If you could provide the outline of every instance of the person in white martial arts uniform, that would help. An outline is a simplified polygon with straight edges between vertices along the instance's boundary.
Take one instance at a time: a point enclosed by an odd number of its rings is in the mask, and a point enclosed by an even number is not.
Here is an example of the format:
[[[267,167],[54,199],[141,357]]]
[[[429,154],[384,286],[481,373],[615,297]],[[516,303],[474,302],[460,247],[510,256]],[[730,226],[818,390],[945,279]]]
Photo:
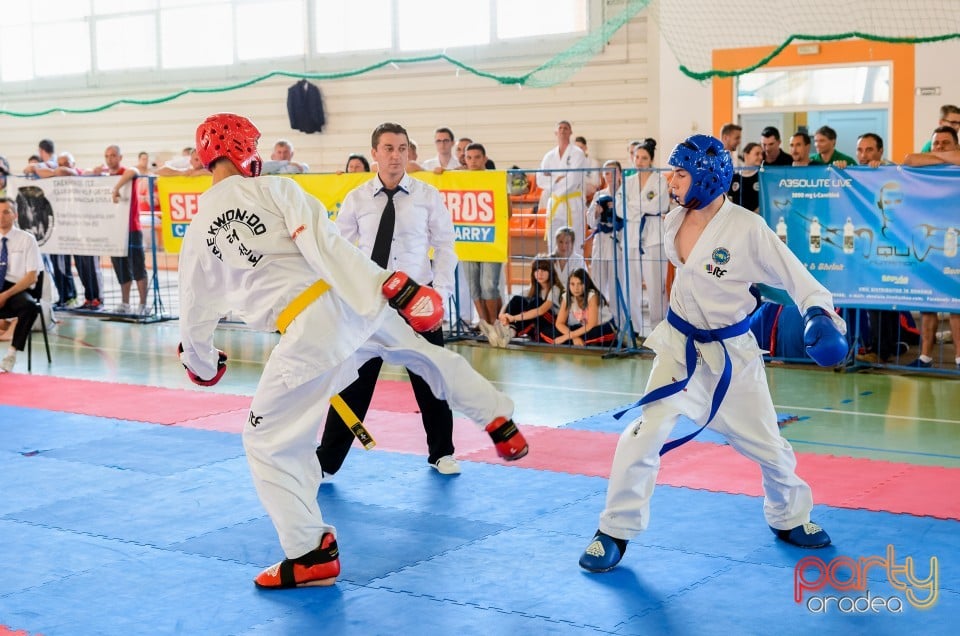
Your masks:
[[[625,280],[623,273],[625,265],[623,258],[622,231],[624,224],[625,209],[623,201],[624,195],[622,176],[622,167],[619,161],[609,160],[604,163],[602,172],[607,186],[596,192],[587,210],[587,215],[594,229],[590,268],[591,276],[604,297],[615,306],[618,301],[617,290],[617,276]]]
[[[585,213],[585,182],[587,178],[589,165],[586,155],[576,144],[571,143],[572,127],[568,121],[561,121],[556,124],[555,135],[559,144],[544,155],[536,179],[538,186],[543,190],[546,200],[548,218],[546,232],[549,252],[553,253],[556,249],[555,240],[556,231],[562,227],[569,227],[573,229],[577,238],[573,253],[583,255],[583,243],[586,236]]]
[[[656,140],[647,137],[634,150],[634,165],[639,172],[624,179],[627,202],[627,229],[626,246],[628,253],[630,292],[630,311],[634,331],[645,338],[654,326],[663,320],[666,302],[665,285],[666,257],[663,244],[662,216],[670,209],[670,201],[666,179],[663,173],[653,171],[656,146]],[[645,303],[649,317],[646,328],[642,317]]]
[[[200,196],[197,213],[184,236],[179,264],[181,360],[191,380],[206,387],[218,382],[226,370],[227,355],[214,347],[213,335],[221,317],[231,312],[253,328],[283,334],[267,360],[243,432],[243,442],[256,490],[277,531],[286,559],[260,573],[254,580],[259,587],[276,588],[333,584],[340,570],[334,527],[324,521],[316,499],[322,473],[313,448],[331,397],[357,377],[357,368],[373,356],[414,370],[441,396],[489,432],[502,459],[514,460],[526,455],[527,443],[511,420],[513,404],[457,354],[430,344],[413,330],[435,330],[443,319],[440,295],[426,285],[421,287],[403,273],[386,271],[340,236],[321,203],[288,178],[276,176],[259,177],[262,161],[257,151],[258,130],[248,119],[231,113],[209,116],[197,129],[197,148],[204,165],[213,172],[213,185]]]
[[[725,198],[732,176],[730,157],[717,138],[695,134],[676,147],[668,163],[675,168],[670,181],[671,196],[681,204],[664,219],[665,249],[677,269],[667,316],[645,342],[657,353],[643,399],[627,411],[642,407],[641,416],[626,427],[618,442],[599,528],[579,561],[582,568],[595,572],[609,571],[622,559],[627,543],[648,526],[652,496],[662,454],[697,434],[665,443],[680,414],[721,433],[738,452],[760,464],[765,496],[763,514],[777,538],[798,546],[816,548],[830,544],[829,535],[810,520],[813,499],[810,487],[795,474],[796,460],[791,446],[779,433],[776,414],[765,376],[762,352],[749,329],[749,317],[758,303],[749,289],[754,282],[785,290],[804,313],[806,351],[819,364],[832,367],[847,356],[846,326],[833,310],[832,296],[804,267],[760,217]]]

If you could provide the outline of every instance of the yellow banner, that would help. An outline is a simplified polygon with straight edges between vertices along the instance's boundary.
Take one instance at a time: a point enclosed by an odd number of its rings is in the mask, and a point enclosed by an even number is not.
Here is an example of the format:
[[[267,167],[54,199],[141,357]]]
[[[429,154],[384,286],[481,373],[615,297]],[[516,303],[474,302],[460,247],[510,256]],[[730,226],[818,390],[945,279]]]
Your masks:
[[[502,171],[448,171],[439,176],[430,172],[415,173],[414,177],[438,188],[443,196],[453,222],[457,236],[455,248],[460,260],[506,262],[508,254],[508,218],[509,202],[506,187],[506,173]],[[211,177],[159,177],[158,182],[164,248],[167,253],[179,253],[182,240],[188,225],[197,212],[198,196],[211,186]],[[372,172],[346,174],[323,174],[289,175],[307,192],[319,199],[327,209],[331,219],[335,219],[343,200],[348,192],[375,176]]]

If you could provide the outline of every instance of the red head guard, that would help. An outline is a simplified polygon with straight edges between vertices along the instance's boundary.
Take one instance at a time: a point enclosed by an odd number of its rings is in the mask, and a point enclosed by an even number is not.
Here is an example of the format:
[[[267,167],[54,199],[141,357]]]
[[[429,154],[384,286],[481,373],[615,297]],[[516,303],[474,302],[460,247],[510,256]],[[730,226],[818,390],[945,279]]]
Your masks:
[[[263,162],[257,151],[257,142],[260,137],[260,131],[245,117],[228,113],[210,115],[196,130],[196,145],[199,158],[207,169],[216,160],[223,157],[228,158],[240,172],[247,176],[255,177],[260,174]]]

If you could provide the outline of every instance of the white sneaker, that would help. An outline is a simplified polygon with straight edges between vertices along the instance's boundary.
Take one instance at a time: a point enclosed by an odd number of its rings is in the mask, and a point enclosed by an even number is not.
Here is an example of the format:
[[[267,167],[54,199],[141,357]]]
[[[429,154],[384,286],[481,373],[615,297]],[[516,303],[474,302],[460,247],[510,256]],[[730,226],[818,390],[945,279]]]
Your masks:
[[[118,314],[127,315],[132,313],[132,308],[130,304],[126,303],[122,303],[117,306],[114,313]]]
[[[501,348],[506,348],[517,333],[513,328],[503,324],[498,321],[494,326],[499,337],[499,342],[498,346]]]
[[[479,330],[487,339],[490,345],[495,347],[499,347],[499,337],[493,325],[481,319],[478,324]]]
[[[12,372],[16,362],[16,353],[14,352],[8,354],[0,360],[0,371],[5,373]],[[459,472],[459,467],[456,471]],[[441,458],[440,462],[441,460],[445,458]]]
[[[430,465],[442,474],[449,475],[460,474],[461,470],[459,464],[453,456],[449,455],[440,458],[433,464]]]
[[[153,307],[144,304],[139,306],[138,312],[139,316],[146,317],[152,316],[153,312]]]

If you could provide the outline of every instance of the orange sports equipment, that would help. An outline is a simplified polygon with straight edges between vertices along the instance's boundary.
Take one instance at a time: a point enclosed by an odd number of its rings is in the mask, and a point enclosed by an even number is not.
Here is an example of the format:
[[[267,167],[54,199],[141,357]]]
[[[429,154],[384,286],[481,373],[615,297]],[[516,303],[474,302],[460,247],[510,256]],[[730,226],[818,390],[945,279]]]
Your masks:
[[[295,559],[286,559],[262,571],[254,580],[256,586],[265,589],[285,589],[310,586],[332,586],[340,572],[339,552],[336,540],[332,533],[325,533],[322,538],[320,546],[304,555]]]

